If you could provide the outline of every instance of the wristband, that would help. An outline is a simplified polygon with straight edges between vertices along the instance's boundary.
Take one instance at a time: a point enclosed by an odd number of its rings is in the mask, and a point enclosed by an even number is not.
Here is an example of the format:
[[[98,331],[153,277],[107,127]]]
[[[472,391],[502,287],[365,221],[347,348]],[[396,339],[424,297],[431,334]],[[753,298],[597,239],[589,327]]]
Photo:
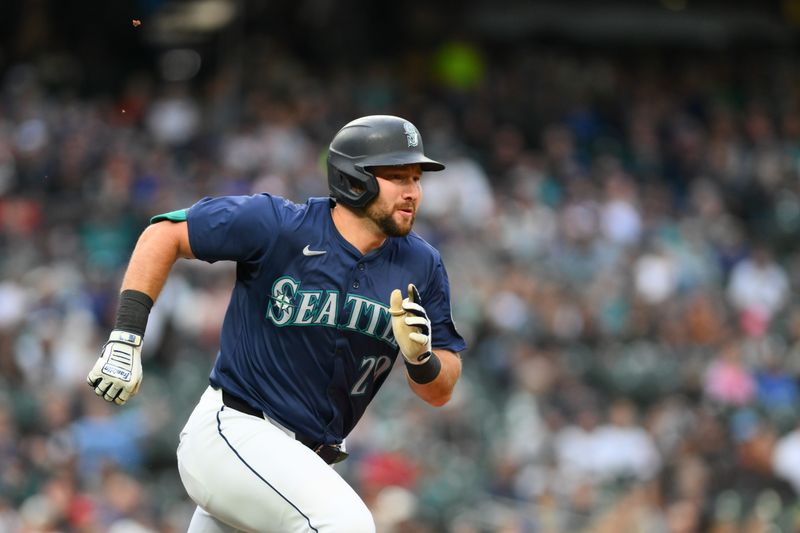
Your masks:
[[[432,382],[439,375],[441,368],[441,361],[435,353],[431,352],[430,357],[424,363],[418,364],[412,364],[405,360],[406,369],[411,380],[419,384],[426,384]]]
[[[114,329],[129,332],[143,337],[146,327],[149,314],[154,302],[148,295],[140,291],[134,290],[125,290],[120,293],[119,306],[117,312]]]

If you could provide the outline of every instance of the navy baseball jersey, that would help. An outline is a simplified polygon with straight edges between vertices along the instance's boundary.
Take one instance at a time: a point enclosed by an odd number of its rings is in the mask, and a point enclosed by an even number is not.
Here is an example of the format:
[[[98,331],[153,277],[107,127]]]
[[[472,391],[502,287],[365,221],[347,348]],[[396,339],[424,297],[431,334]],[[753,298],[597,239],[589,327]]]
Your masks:
[[[211,385],[238,396],[288,428],[328,444],[340,442],[351,431],[386,378],[399,352],[393,336],[388,306],[391,290],[415,283],[432,325],[432,347],[459,352],[467,347],[452,322],[448,278],[439,253],[414,232],[403,238],[388,237],[382,246],[364,256],[341,236],[332,220],[330,198],[312,198],[302,205],[268,194],[205,198],[187,210],[154,217],[153,221],[187,219],[190,245],[196,258],[207,261],[230,260],[237,262],[236,281],[221,331],[220,350],[210,376]]]

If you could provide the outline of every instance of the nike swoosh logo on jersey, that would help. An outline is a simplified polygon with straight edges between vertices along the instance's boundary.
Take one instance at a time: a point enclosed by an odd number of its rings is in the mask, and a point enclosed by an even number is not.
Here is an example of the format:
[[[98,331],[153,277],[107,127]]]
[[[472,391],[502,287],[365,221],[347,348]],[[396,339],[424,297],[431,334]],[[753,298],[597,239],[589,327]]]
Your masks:
[[[311,250],[309,246],[311,245],[306,245],[303,250],[303,255],[306,256],[314,256],[321,255],[327,253],[326,251],[322,250]]]

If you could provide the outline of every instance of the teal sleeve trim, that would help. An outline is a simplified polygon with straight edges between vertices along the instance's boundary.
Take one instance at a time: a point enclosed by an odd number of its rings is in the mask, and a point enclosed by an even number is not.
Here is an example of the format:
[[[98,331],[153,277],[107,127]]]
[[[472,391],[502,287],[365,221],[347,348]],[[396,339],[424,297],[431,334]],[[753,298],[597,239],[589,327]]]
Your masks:
[[[151,218],[150,221],[151,224],[162,221],[167,220],[174,222],[182,222],[187,220],[187,209],[182,209],[162,214],[157,215]]]

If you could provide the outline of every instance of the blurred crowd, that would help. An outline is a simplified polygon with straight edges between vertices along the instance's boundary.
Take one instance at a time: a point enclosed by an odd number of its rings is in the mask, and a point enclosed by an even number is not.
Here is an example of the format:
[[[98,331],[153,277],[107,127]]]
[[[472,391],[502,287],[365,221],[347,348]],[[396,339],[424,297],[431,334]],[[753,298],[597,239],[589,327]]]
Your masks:
[[[419,126],[428,154],[446,163],[448,170],[423,177],[424,199],[416,230],[442,251],[449,272],[456,324],[469,343],[462,380],[450,405],[434,410],[412,396],[398,366],[347,443],[352,456],[337,467],[373,509],[380,532],[433,533],[537,532],[762,533],[800,530],[800,307],[793,295],[800,287],[800,70],[791,54],[765,50],[737,56],[686,52],[595,53],[553,46],[519,47],[501,54],[462,42],[450,42],[430,57],[413,54],[341,69],[314,68],[275,43],[255,42],[241,65],[223,67],[200,82],[164,82],[156,73],[132,72],[119,93],[83,95],[59,84],[47,62],[10,65],[0,80],[0,531],[84,533],[184,532],[193,508],[179,482],[174,457],[178,431],[207,382],[234,273],[233,265],[180,260],[152,313],[145,338],[143,391],[122,409],[99,400],[83,381],[113,323],[119,286],[130,251],[151,215],[189,206],[204,196],[268,192],[299,201],[326,194],[324,156],[335,130],[357,116],[381,112],[406,117]]]

